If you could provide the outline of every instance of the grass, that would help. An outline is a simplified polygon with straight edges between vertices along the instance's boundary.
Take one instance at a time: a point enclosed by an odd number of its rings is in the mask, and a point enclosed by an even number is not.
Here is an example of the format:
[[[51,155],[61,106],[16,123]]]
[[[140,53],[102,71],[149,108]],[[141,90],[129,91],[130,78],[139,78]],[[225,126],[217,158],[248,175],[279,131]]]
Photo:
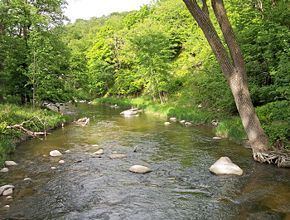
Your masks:
[[[0,165],[6,159],[8,154],[14,151],[17,143],[24,135],[20,132],[13,129],[8,129],[7,126],[12,125],[19,124],[25,121],[28,121],[24,125],[24,127],[30,130],[34,131],[38,131],[49,130],[59,126],[63,122],[67,121],[67,116],[63,116],[58,113],[54,112],[44,109],[34,109],[28,106],[20,106],[8,104],[0,104]]]

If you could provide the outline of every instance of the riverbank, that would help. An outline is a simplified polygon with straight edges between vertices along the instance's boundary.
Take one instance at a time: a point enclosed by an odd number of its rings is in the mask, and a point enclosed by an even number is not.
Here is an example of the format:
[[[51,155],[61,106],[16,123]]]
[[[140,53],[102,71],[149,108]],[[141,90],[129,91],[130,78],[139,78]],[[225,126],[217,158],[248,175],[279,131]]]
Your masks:
[[[64,116],[56,112],[50,111],[46,109],[34,108],[27,106],[20,106],[9,104],[0,104],[0,166],[2,165],[4,160],[8,157],[8,155],[14,151],[17,144],[22,141],[27,139],[28,136],[16,129],[7,128],[10,126],[25,122],[22,126],[29,130],[34,132],[47,131],[55,128],[66,122],[69,118],[68,116]]]
[[[108,97],[106,98],[99,98],[94,100],[92,104],[100,104],[115,105],[128,108],[134,106],[142,109],[148,113],[158,114],[160,116],[166,118],[175,117],[179,120],[185,120],[190,121],[194,124],[212,124],[212,122],[218,122],[218,125],[213,128],[217,136],[224,138],[228,138],[236,142],[241,143],[246,140],[246,135],[240,119],[238,115],[234,116],[223,112],[218,109],[216,110],[210,110],[202,107],[201,105],[197,106],[186,104],[181,105],[176,102],[172,101],[162,104],[154,102],[152,100],[140,97],[131,99],[127,98],[122,98]],[[290,114],[288,108],[288,101],[277,101],[277,102],[264,105],[256,108],[257,113],[264,129],[269,138],[271,145],[276,147],[289,149],[290,119]]]

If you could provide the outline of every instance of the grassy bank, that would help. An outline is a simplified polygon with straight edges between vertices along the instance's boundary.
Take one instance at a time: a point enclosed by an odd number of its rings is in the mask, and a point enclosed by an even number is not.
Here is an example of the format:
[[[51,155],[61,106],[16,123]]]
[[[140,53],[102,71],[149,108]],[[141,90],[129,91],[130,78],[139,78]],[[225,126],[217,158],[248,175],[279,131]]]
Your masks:
[[[239,116],[233,116],[217,111],[212,111],[196,106],[175,104],[178,102],[168,102],[164,104],[157,103],[145,98],[132,98],[134,99],[109,97],[107,98],[101,98],[94,100],[93,104],[105,104],[112,105],[116,104],[122,107],[137,107],[142,109],[146,112],[157,114],[166,118],[175,117],[179,120],[188,120],[195,124],[210,124],[213,120],[217,120],[219,123],[215,130],[216,135],[222,137],[231,139],[237,142],[241,142],[247,138]],[[290,128],[289,124],[290,120],[290,112],[288,108],[288,102],[283,101],[272,104],[268,104],[257,108],[257,113],[261,121],[263,127],[269,138],[272,145],[281,144],[286,148],[289,148],[289,138]]]
[[[57,127],[68,119],[67,116],[63,116],[58,113],[54,112],[44,109],[32,109],[31,107],[27,107],[7,104],[0,104],[0,165],[1,165],[9,153],[14,151],[17,143],[26,136],[23,133],[17,130],[7,128],[7,126],[18,124],[25,122],[27,122],[22,125],[27,129],[33,131],[40,131],[49,130]]]

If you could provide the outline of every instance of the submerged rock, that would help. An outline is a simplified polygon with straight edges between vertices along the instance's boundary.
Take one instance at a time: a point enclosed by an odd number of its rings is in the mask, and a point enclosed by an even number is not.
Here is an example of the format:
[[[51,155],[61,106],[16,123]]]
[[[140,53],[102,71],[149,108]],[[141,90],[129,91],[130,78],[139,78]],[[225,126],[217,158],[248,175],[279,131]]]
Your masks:
[[[5,167],[1,169],[0,172],[2,173],[6,173],[10,170],[9,169]]]
[[[209,169],[211,172],[217,175],[241,175],[243,174],[243,170],[238,166],[231,161],[230,158],[226,157],[222,157],[214,163]]]
[[[99,149],[99,150],[93,153],[93,155],[100,155],[104,154],[104,150],[103,149]]]
[[[58,157],[62,156],[62,153],[61,152],[57,150],[52,150],[54,151],[50,151],[50,156],[54,157]]]
[[[78,125],[81,126],[85,126],[89,124],[90,120],[89,118],[85,117],[83,118],[81,118],[74,122]]]
[[[135,173],[144,174],[152,171],[151,169],[145,166],[139,165],[134,165],[130,167],[129,170],[131,172]]]
[[[64,160],[61,160],[57,163],[62,164],[66,163],[65,162]]]
[[[18,165],[16,162],[12,161],[5,161],[5,166],[14,166]]]
[[[164,125],[167,126],[171,124],[170,122],[165,122]]]
[[[122,159],[127,157],[127,155],[125,154],[114,153],[110,155],[109,158],[112,159]]]

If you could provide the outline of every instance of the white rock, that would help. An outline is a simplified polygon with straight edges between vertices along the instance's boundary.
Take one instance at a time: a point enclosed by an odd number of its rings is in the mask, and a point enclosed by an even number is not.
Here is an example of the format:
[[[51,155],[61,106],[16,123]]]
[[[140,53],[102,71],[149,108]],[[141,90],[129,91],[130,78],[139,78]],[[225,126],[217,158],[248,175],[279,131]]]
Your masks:
[[[3,185],[5,186],[1,186],[0,189],[0,195],[2,195],[4,191],[11,188],[13,189],[16,188],[12,185]]]
[[[65,162],[64,160],[61,160],[57,163],[62,164],[66,163]]]
[[[100,149],[92,154],[97,155],[99,155],[104,154],[104,150],[102,149]]]
[[[180,123],[183,124],[187,121],[184,120],[181,120]]]
[[[168,119],[172,122],[176,122],[177,120],[177,118],[176,117],[172,117]]]
[[[211,172],[217,175],[241,175],[243,174],[243,170],[238,166],[231,161],[228,157],[222,157],[214,163],[209,169]]]
[[[2,194],[4,196],[9,196],[13,194],[13,188],[9,188],[5,190],[4,190]]]
[[[71,151],[70,150],[66,150],[65,153],[70,153]]]
[[[171,124],[170,122],[165,122],[164,125],[167,126]]]
[[[8,166],[14,166],[18,165],[16,162],[12,161],[5,161],[5,165]]]
[[[24,181],[32,181],[32,179],[30,178],[24,178]]]
[[[126,117],[138,116],[138,113],[142,111],[136,108],[131,108],[133,109],[126,110],[120,113],[122,116],[123,114],[125,118]]]
[[[95,147],[98,147],[100,145],[97,144],[95,144],[91,146]]]
[[[5,205],[4,208],[10,208],[10,205]]]
[[[9,200],[13,199],[13,197],[11,196],[7,196],[6,199]]]
[[[185,126],[191,126],[193,124],[190,122],[185,122]]]
[[[122,159],[127,157],[127,155],[126,154],[122,154],[114,153],[110,155],[109,158],[112,159]]]
[[[150,172],[151,172],[151,169],[145,166],[139,165],[134,165],[130,167],[129,170],[130,171],[134,173],[138,173],[143,174]]]
[[[51,170],[55,170],[57,168],[55,167],[51,167]]]
[[[5,173],[9,171],[9,169],[5,167],[0,170],[1,173]]]
[[[62,153],[61,152],[57,150],[52,150],[54,151],[50,151],[50,156],[54,157],[58,157],[62,156]]]
[[[215,140],[221,140],[223,138],[216,136],[211,139]]]

